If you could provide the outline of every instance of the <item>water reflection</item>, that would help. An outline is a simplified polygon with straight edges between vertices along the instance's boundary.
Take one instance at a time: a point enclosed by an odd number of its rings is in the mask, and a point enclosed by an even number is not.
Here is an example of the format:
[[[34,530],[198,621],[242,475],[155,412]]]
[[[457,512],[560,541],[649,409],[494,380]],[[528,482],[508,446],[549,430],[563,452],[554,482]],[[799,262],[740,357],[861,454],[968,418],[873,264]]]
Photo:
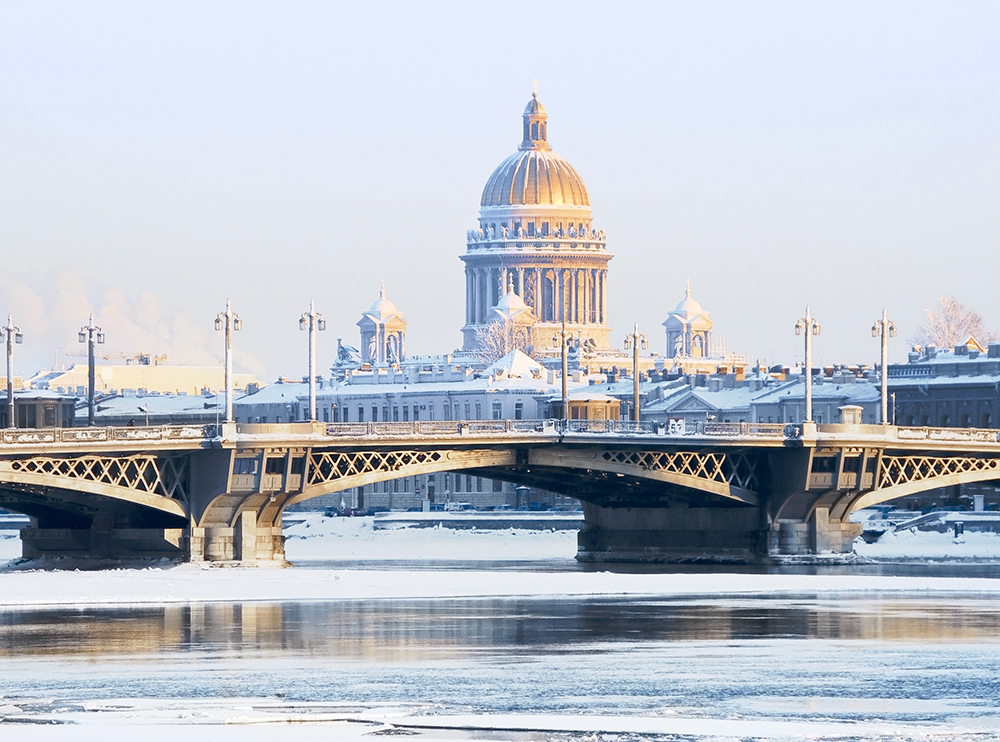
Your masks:
[[[997,600],[958,596],[876,598],[826,595],[776,599],[762,598],[695,600],[534,599],[367,601],[325,603],[243,604],[208,604],[108,609],[8,610],[0,612],[0,658],[49,657],[88,660],[103,657],[132,658],[173,653],[223,657],[264,656],[330,658],[346,661],[410,662],[488,654],[506,656],[563,652],[568,648],[600,650],[601,644],[627,642],[668,642],[809,639],[847,641],[996,643],[1000,637],[1000,604]]]

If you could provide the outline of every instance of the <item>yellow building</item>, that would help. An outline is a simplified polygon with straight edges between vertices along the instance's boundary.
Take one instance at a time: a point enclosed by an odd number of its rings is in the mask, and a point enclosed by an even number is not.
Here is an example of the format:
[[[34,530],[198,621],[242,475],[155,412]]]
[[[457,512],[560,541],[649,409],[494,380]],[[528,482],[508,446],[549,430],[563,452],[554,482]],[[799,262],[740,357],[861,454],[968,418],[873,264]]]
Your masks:
[[[178,394],[197,395],[206,389],[212,392],[225,391],[224,369],[220,366],[114,365],[95,365],[95,393],[99,395],[143,391],[164,394]],[[30,388],[75,394],[81,396],[88,394],[88,367],[84,364],[73,366],[66,370],[40,373],[27,381]],[[264,386],[253,374],[237,373],[233,375],[236,390],[245,390],[248,385]]]

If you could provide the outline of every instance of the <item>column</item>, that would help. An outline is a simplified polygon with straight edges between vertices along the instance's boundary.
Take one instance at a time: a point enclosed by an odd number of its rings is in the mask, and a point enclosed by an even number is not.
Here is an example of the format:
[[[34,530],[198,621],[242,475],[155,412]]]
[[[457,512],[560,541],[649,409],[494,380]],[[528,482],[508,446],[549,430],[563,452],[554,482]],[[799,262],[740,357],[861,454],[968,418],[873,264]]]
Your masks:
[[[600,315],[601,315],[600,320],[602,324],[606,324],[607,320],[607,288],[606,284],[607,280],[607,271],[605,270],[600,271],[601,290]]]
[[[471,324],[474,302],[474,295],[472,283],[472,277],[469,268],[466,266],[466,281],[467,285],[466,290],[466,324]]]
[[[486,314],[483,310],[483,282],[483,271],[476,269],[476,324],[481,325]]]
[[[608,271],[602,271],[597,275],[600,277],[601,285],[601,314],[600,321],[602,325],[608,322]]]
[[[540,320],[545,319],[542,317],[541,310],[543,305],[542,298],[542,285],[540,268],[537,267],[533,269],[533,279],[535,283],[534,304],[533,310],[536,317]]]

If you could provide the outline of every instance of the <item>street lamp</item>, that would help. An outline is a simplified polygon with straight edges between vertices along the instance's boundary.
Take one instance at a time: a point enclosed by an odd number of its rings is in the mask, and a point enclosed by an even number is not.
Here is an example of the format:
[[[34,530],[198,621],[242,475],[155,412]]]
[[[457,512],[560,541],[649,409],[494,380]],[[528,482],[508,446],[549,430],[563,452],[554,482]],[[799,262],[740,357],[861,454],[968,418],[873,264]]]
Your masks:
[[[820,324],[811,316],[809,307],[807,304],[805,317],[798,320],[795,327],[796,336],[805,333],[805,422],[812,422],[812,382],[811,378],[812,358],[812,335],[820,335]]]
[[[314,307],[314,301],[310,300],[309,312],[302,314],[299,323],[300,330],[309,330],[309,361],[308,365],[309,395],[309,422],[315,422],[317,418],[316,383],[315,367],[316,361],[316,330],[324,331],[326,327],[326,322],[322,314],[316,313]]]
[[[96,382],[94,343],[104,344],[105,336],[101,328],[94,325],[93,314],[90,314],[88,324],[80,329],[78,336],[79,343],[88,343],[88,426],[93,426],[95,422],[95,388]]]
[[[644,351],[648,345],[646,337],[638,332],[638,326],[636,322],[633,332],[625,337],[625,350],[633,349],[633,380],[634,384],[633,393],[633,419],[637,424],[640,420],[640,388],[638,363],[640,346]]]
[[[880,391],[881,413],[881,423],[885,425],[889,424],[888,409],[889,400],[887,383],[888,343],[888,338],[897,336],[896,329],[893,322],[888,319],[886,307],[884,308],[881,319],[876,321],[872,327],[872,337],[881,337],[881,371],[880,376],[881,386]],[[893,414],[892,422],[895,423],[895,415]]]
[[[8,313],[8,321],[6,327],[0,327],[0,334],[4,334],[6,339],[7,361],[7,405],[8,413],[7,428],[16,428],[14,397],[13,392],[13,373],[12,366],[13,344],[21,344],[23,341],[23,335],[18,327],[15,327],[12,323],[12,317]]]
[[[568,401],[567,378],[568,365],[567,358],[567,347],[565,319],[563,319],[561,329],[558,335],[554,335],[552,339],[554,346],[561,345],[561,369],[562,373],[561,384],[562,412],[562,420],[568,419]]]
[[[224,422],[229,423],[233,422],[232,372],[232,332],[241,330],[242,324],[240,317],[231,310],[231,301],[227,299],[225,312],[219,313],[215,321],[215,330],[225,332],[225,398],[226,414]]]

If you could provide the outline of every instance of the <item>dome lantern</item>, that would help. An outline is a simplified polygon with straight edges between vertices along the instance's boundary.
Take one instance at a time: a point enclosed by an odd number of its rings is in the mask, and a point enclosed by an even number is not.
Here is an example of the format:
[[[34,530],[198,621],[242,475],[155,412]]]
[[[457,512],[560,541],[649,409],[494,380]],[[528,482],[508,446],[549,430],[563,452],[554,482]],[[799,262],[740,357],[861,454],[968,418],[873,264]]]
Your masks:
[[[547,140],[547,115],[544,108],[537,98],[537,90],[525,108],[523,115],[523,140],[519,148],[520,151],[535,150],[550,150],[551,148]]]

